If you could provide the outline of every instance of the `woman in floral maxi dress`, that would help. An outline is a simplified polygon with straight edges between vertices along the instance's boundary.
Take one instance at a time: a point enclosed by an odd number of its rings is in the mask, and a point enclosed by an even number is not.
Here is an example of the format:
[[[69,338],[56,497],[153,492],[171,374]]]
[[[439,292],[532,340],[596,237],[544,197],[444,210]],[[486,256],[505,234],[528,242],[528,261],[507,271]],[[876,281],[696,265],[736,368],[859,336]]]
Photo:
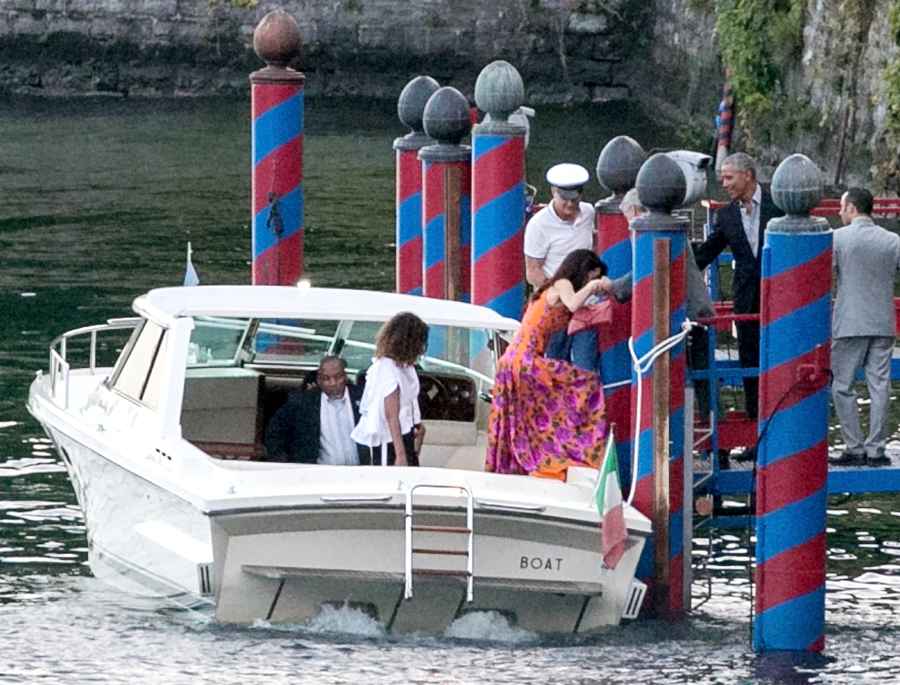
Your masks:
[[[580,308],[591,295],[601,292],[600,278],[606,274],[606,265],[590,250],[583,249],[569,254],[552,277],[536,291],[525,313],[518,333],[499,361],[492,393],[493,397],[488,432],[488,448],[485,470],[496,473],[523,474],[563,479],[569,466],[599,467],[602,459],[607,431],[601,378],[596,373],[583,370],[566,361],[544,357],[544,352],[552,334],[567,327],[573,312]]]

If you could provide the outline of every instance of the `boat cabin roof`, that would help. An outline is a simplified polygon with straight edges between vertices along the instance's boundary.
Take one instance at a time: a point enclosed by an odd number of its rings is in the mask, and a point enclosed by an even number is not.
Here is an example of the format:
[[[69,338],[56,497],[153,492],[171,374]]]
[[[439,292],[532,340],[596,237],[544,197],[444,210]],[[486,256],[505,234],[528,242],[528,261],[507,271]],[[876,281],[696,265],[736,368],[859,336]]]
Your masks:
[[[500,315],[489,308],[461,302],[377,291],[308,287],[226,285],[157,288],[135,299],[133,307],[137,313],[163,324],[180,317],[197,317],[296,318],[300,317],[329,320],[386,321],[399,312],[412,312],[429,324],[511,331],[518,328],[520,322]]]

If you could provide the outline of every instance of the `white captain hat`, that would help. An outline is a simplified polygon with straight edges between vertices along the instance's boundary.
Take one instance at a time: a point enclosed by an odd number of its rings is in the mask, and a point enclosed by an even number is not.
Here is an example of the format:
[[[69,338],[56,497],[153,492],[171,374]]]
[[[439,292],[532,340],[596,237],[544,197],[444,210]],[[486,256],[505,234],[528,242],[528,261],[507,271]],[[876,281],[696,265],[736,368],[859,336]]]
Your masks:
[[[588,170],[579,164],[569,163],[561,163],[553,166],[546,172],[546,180],[553,187],[557,189],[558,193],[563,199],[572,200],[577,199],[581,194],[583,189],[590,177]]]

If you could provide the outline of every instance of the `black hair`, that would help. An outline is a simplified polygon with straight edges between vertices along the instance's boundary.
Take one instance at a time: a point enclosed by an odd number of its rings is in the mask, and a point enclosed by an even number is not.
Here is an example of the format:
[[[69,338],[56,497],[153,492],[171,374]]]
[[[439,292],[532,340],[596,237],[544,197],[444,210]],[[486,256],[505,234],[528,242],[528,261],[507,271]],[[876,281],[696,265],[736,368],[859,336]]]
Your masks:
[[[850,187],[845,194],[847,203],[852,203],[860,214],[870,215],[872,213],[874,202],[872,194],[866,189],[858,187]]]
[[[534,294],[534,300],[556,282],[563,279],[569,280],[576,291],[580,290],[588,281],[588,277],[591,272],[597,269],[601,269],[601,276],[605,276],[608,271],[607,265],[591,249],[578,249],[568,254],[556,271]]]

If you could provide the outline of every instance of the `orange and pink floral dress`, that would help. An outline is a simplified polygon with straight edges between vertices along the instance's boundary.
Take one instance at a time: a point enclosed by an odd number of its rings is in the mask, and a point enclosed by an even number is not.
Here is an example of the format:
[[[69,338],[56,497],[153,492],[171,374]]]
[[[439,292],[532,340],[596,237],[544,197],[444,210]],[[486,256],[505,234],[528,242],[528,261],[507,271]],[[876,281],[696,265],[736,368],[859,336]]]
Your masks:
[[[485,471],[509,474],[523,474],[564,479],[568,466],[588,466],[598,468],[601,464],[608,430],[601,379],[597,374],[583,370],[566,361],[544,357],[544,351],[552,334],[567,327],[572,313],[562,304],[547,306],[546,292],[528,306],[518,333],[499,361],[492,393],[493,397],[488,429],[488,447]]]

